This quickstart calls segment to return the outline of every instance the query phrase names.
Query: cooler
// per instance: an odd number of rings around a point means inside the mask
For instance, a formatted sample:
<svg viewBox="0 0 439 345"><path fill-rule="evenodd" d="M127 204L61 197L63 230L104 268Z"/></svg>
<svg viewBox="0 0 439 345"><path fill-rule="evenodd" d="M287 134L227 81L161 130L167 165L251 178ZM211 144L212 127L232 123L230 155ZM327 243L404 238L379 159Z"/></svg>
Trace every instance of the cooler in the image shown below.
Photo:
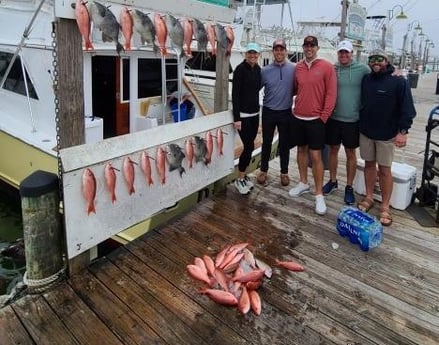
<svg viewBox="0 0 439 345"><path fill-rule="evenodd" d="M393 162L392 164L393 188L390 204L394 209L404 210L409 206L416 188L416 175L417 171L416 168L411 165ZM364 160L358 158L357 163L357 169L354 184L354 189L358 194L365 195L364 168ZM377 181L373 195L375 200L381 201L381 192Z"/></svg>

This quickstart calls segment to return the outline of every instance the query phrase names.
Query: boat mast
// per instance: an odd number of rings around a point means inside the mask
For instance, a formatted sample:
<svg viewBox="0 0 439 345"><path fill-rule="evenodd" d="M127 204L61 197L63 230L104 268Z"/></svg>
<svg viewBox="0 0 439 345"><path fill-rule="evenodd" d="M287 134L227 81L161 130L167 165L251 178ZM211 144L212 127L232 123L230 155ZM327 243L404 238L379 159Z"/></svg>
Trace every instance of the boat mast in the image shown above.
<svg viewBox="0 0 439 345"><path fill-rule="evenodd" d="M40 4L39 5L35 11L29 23L25 29L23 33L22 37L14 53L10 62L2 79L0 85L0 89L3 88L5 82L8 75L10 71L11 70L16 58L24 44L25 41L28 37L30 33L33 24L38 14L42 7L45 2L45 0L41 0ZM24 78L26 78L26 75L24 75Z"/></svg>

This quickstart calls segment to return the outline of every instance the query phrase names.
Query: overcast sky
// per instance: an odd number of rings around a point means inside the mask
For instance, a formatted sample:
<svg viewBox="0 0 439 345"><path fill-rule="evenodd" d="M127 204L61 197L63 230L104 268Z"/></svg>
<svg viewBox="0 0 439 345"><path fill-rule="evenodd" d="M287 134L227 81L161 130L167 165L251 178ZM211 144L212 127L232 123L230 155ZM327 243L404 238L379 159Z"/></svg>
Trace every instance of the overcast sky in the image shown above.
<svg viewBox="0 0 439 345"><path fill-rule="evenodd" d="M423 31L434 44L435 48L430 48L430 56L439 56L439 0L403 0L399 1L389 0L359 0L359 4L366 8L368 15L388 15L389 11L393 9L394 16L400 12L401 6L404 10L409 19L397 19L393 18L390 23L393 27L394 44L393 45L395 51L400 53L402 48L403 37L406 32L409 25L416 26L418 20L422 27ZM290 0L292 13L294 21L313 20L319 20L340 21L341 17L341 0ZM264 12L262 19L263 25L271 25L275 24L279 25L279 21L276 22L274 18L278 18L275 13L279 11L279 6L276 11ZM285 9L284 22L284 26L289 20L288 10ZM407 49L409 49L409 43L407 43Z"/></svg>

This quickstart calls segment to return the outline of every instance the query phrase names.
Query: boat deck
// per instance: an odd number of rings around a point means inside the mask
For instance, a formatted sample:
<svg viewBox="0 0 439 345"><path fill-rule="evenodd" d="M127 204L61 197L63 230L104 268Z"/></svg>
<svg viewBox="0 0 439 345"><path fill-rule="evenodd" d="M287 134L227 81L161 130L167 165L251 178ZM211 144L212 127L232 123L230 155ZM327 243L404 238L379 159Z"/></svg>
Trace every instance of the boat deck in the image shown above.
<svg viewBox="0 0 439 345"><path fill-rule="evenodd" d="M71 277L57 287L40 295L27 296L0 310L0 337L2 345L17 344L232 344L396 344L436 344L439 337L439 230L437 226L423 227L406 211L392 210L394 221L391 227L385 228L383 241L378 248L365 252L338 235L335 226L335 219L343 203L343 188L327 197L328 213L324 216L315 216L313 195L309 194L293 200L288 195L288 187L280 186L278 158L271 162L268 184L262 187L257 185L249 196L241 196L232 186L195 206L190 212L100 259L81 274ZM186 272L186 265L192 262L195 256L209 255L213 257L224 245L246 241L256 257L273 266L273 274L258 290L262 301L262 313L258 317L251 312L243 317L235 308L218 305L197 291L201 285L190 278ZM425 141L425 126L428 113L437 98L424 99L414 91L418 113L404 156L406 163L417 166L419 187ZM274 266L276 260L296 260L305 266L305 272L291 272ZM293 149L290 175L293 184L298 181ZM341 167L339 177L340 186L344 186L345 173ZM377 204L371 213L377 216L379 209ZM402 152L397 152L396 159L402 160ZM345 162L340 154L340 165Z"/></svg>

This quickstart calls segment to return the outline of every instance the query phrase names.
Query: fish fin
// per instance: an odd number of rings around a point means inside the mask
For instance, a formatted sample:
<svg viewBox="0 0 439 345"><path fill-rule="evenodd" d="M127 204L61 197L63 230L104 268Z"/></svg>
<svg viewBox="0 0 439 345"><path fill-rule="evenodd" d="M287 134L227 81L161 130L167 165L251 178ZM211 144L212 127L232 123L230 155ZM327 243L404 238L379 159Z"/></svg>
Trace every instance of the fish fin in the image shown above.
<svg viewBox="0 0 439 345"><path fill-rule="evenodd" d="M121 51L125 52L125 50L122 45L118 42L116 42L116 50L119 56L120 54Z"/></svg>
<svg viewBox="0 0 439 345"><path fill-rule="evenodd" d="M93 203L92 203L88 205L87 214L90 215L90 213L95 213L96 215L96 212L95 207Z"/></svg>

